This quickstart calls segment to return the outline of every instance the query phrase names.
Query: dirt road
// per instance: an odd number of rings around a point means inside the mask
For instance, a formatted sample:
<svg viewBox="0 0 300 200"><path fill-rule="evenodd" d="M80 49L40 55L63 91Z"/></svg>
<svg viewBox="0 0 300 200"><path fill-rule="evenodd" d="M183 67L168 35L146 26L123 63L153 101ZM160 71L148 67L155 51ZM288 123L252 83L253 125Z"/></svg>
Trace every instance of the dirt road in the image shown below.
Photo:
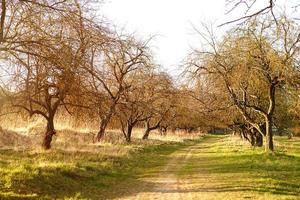
<svg viewBox="0 0 300 200"><path fill-rule="evenodd" d="M293 166L299 166L299 157L284 154L272 155L264 153L263 149L254 149L244 143L238 138L234 138L226 136L208 136L203 138L200 142L191 144L191 146L175 151L167 157L164 167L159 167L150 173L146 171L138 179L138 183L133 187L127 186L132 189L127 193L115 199L160 200L166 199L171 200L181 199L186 200L243 200L247 199L256 200L300 200L299 180L300 177L298 168L293 168L289 171L285 170L291 165L286 163L294 162Z"/></svg>
<svg viewBox="0 0 300 200"><path fill-rule="evenodd" d="M143 184L133 190L137 191L133 194L135 195L119 198L123 200L127 199L146 200L160 199L161 200L166 199L170 200L183 199L199 199L199 191L193 190L196 188L193 188L194 184L192 177L187 177L182 175L181 173L185 167L188 167L193 158L198 155L206 152L208 148L217 141L214 139L209 139L203 143L199 143L193 146L177 151L173 153L169 156L170 160L168 162L163 168L150 176L145 177L140 179ZM199 159L199 162L205 162L205 158L204 160Z"/></svg>

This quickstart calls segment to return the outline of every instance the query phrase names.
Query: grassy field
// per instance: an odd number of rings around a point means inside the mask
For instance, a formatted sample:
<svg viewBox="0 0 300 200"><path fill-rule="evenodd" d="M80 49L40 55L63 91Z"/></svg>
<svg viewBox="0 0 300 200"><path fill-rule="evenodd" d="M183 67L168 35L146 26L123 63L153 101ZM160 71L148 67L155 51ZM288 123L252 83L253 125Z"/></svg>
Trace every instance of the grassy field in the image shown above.
<svg viewBox="0 0 300 200"><path fill-rule="evenodd" d="M234 138L219 136L211 136L206 138L204 143L196 148L193 155L182 169L178 172L178 176L182 179L187 179L190 183L189 187L203 199L271 199L300 199L300 138L295 138L291 140L284 137L276 137L276 150L274 154L266 154L262 148L253 148L246 145L238 139Z"/></svg>
<svg viewBox="0 0 300 200"><path fill-rule="evenodd" d="M182 188L181 193L189 193L205 199L299 199L300 191L300 138L289 140L285 138L276 138L276 153L266 155L262 149L253 149L236 139L225 136L206 136L198 140L181 142L168 142L157 144L143 145L110 145L106 147L102 147L103 151L107 148L113 148L105 153L53 150L48 152L3 150L0 151L0 199L109 199L126 197L139 192L145 182L142 177L153 177L168 163L172 156L176 156L176 152L183 151L188 148L191 155L178 167L172 171L179 179L187 182L187 188ZM113 150L123 152L125 148L127 153L122 153L109 154ZM151 183L147 182L148 186L151 187Z"/></svg>
<svg viewBox="0 0 300 200"><path fill-rule="evenodd" d="M167 142L158 144L152 141L147 145L136 144L124 145L107 145L98 146L99 152L88 152L53 150L48 152L38 151L26 151L0 150L0 199L105 199L128 192L128 188L130 184L138 184L138 175L145 173L147 169L154 169L165 164L167 156L171 153L181 148L185 147L189 143Z"/></svg>

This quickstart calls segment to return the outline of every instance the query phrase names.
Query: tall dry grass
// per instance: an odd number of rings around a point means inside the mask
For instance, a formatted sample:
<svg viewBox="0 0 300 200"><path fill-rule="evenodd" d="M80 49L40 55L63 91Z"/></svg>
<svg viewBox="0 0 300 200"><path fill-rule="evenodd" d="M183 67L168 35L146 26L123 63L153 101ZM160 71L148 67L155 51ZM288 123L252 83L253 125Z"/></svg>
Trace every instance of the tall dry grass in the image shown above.
<svg viewBox="0 0 300 200"><path fill-rule="evenodd" d="M74 129L74 126L70 126L70 122L66 120L65 122L60 120L56 125L57 134L53 137L52 146L52 151L59 150L77 152L87 152L100 153L104 155L118 156L126 154L131 150L141 148L147 145L152 145L161 144L167 142L180 142L186 139L194 139L199 137L199 133L187 133L183 131L168 132L165 136L161 134L156 130L151 132L148 140L142 140L144 132L144 128L137 128L133 130L132 141L130 144L126 142L124 137L121 131L116 129L108 129L102 141L95 143L94 139L97 132L97 128L89 128L86 126L80 126ZM3 125L0 131L0 149L11 149L19 151L22 150L41 151L41 145L45 129L45 121L40 118L35 118L31 119L28 119L28 121L20 120L20 123L11 123L9 122L5 123L1 122Z"/></svg>

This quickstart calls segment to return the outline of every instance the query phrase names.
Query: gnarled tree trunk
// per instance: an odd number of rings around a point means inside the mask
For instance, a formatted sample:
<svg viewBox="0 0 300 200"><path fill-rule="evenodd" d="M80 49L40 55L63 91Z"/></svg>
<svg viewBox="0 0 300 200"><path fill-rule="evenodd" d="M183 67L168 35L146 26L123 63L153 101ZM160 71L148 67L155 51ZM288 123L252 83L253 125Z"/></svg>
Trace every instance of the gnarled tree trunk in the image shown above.
<svg viewBox="0 0 300 200"><path fill-rule="evenodd" d="M106 114L102 120L101 119L99 131L97 134L96 139L98 142L101 141L105 134L105 131L108 124L111 118L115 111L115 108L117 103L115 102L114 101L110 108L108 113L106 113Z"/></svg>
<svg viewBox="0 0 300 200"><path fill-rule="evenodd" d="M51 144L53 135L57 134L56 133L54 127L54 121L53 117L49 117L49 119L47 121L47 126L43 141L42 147L46 150L49 150L51 148Z"/></svg>
<svg viewBox="0 0 300 200"><path fill-rule="evenodd" d="M109 119L112 117L110 116L111 117L107 116L110 118L106 118L101 121L99 130L97 134L96 139L98 142L101 141L104 136L106 128L109 122Z"/></svg>
<svg viewBox="0 0 300 200"><path fill-rule="evenodd" d="M142 138L143 140L147 140L149 138L150 130L149 128L146 128L145 132Z"/></svg>
<svg viewBox="0 0 300 200"><path fill-rule="evenodd" d="M148 119L147 121L146 119L145 126L145 131L142 139L144 140L148 139L149 135L151 131L156 129L159 128L161 121L161 120L157 122L157 124L152 127L150 125L150 119Z"/></svg>

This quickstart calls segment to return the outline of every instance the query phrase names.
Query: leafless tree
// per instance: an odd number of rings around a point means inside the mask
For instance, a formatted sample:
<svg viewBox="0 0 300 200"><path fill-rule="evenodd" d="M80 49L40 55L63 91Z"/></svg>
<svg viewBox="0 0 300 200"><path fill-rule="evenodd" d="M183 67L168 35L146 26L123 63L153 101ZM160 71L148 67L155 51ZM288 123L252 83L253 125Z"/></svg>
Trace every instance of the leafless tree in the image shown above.
<svg viewBox="0 0 300 200"><path fill-rule="evenodd" d="M229 24L236 23L242 23L255 17L260 17L263 15L271 15L273 19L273 20L277 25L278 21L277 20L279 17L275 10L276 6L276 0L266 0L262 3L264 4L258 8L255 8L263 1L253 0L226 0L226 6L229 10L225 13L228 14L236 10L244 10L245 12L244 16L228 21L218 26L223 26ZM300 4L296 4L292 6L296 11ZM242 8L244 7L245 9Z"/></svg>
<svg viewBox="0 0 300 200"><path fill-rule="evenodd" d="M206 35L202 35L211 46L212 51L195 51L195 56L189 64L195 67L196 71L214 77L223 81L224 87L233 103L244 119L248 123L258 131L266 140L265 146L267 151L273 151L273 135L272 131L273 121L273 117L276 105L276 90L286 83L289 79L295 68L293 65L295 56L298 54L299 34L286 19L282 19L279 25L273 26L270 21L255 21L253 24L249 23L246 27L235 29L231 32L231 36L227 36L222 42L216 42L210 31L208 39ZM272 31L278 32L275 37L269 37Z"/></svg>
<svg viewBox="0 0 300 200"><path fill-rule="evenodd" d="M28 112L30 116L39 115L45 118L47 122L47 127L43 142L43 146L46 150L50 148L53 135L55 135L54 120L55 115L60 107L64 106L66 109L78 99L72 98L71 95L79 93L82 80L80 76L79 70L86 51L86 43L81 32L76 32L77 28L83 26L82 19L78 14L80 10L75 15L73 11L65 15L55 16L56 10L52 13L48 12L49 18L44 16L45 13L40 14L36 13L35 18L24 22L24 26L26 26L26 31L30 31L31 34L27 36L29 40L35 42L25 42L19 43L17 50L8 51L9 54L10 68L6 70L12 74L11 79L12 83L10 88L12 101L12 105L23 109ZM37 28L37 21L40 23ZM50 17L51 14L54 16Z"/></svg>
<svg viewBox="0 0 300 200"><path fill-rule="evenodd" d="M147 109L147 103L150 103L149 100L146 89L147 85L147 74L136 74L135 76L131 76L132 81L131 87L123 94L122 100L118 106L117 114L119 118L121 125L121 129L125 138L127 142L131 142L132 131L135 126L140 122L144 121L148 119L150 114Z"/></svg>
<svg viewBox="0 0 300 200"><path fill-rule="evenodd" d="M94 103L96 110L97 108L100 119L99 131L96 138L99 142L103 137L107 126L112 116L114 115L116 108L125 92L132 86L128 78L134 74L137 73L148 65L150 61L150 55L148 51L147 42L138 42L131 36L113 36L103 41L102 37L96 41L90 52L91 56L88 64L84 67L85 71L89 74L92 91L99 101Z"/></svg>
<svg viewBox="0 0 300 200"><path fill-rule="evenodd" d="M148 84L146 82L146 87L143 91L147 94L147 101L145 109L147 110L147 114L148 118L145 121L145 131L142 139L148 139L151 131L157 129L161 126L163 122L167 122L167 118L170 113L175 105L174 104L175 99L174 93L175 89L171 78L165 73L154 73L148 77L150 77Z"/></svg>

